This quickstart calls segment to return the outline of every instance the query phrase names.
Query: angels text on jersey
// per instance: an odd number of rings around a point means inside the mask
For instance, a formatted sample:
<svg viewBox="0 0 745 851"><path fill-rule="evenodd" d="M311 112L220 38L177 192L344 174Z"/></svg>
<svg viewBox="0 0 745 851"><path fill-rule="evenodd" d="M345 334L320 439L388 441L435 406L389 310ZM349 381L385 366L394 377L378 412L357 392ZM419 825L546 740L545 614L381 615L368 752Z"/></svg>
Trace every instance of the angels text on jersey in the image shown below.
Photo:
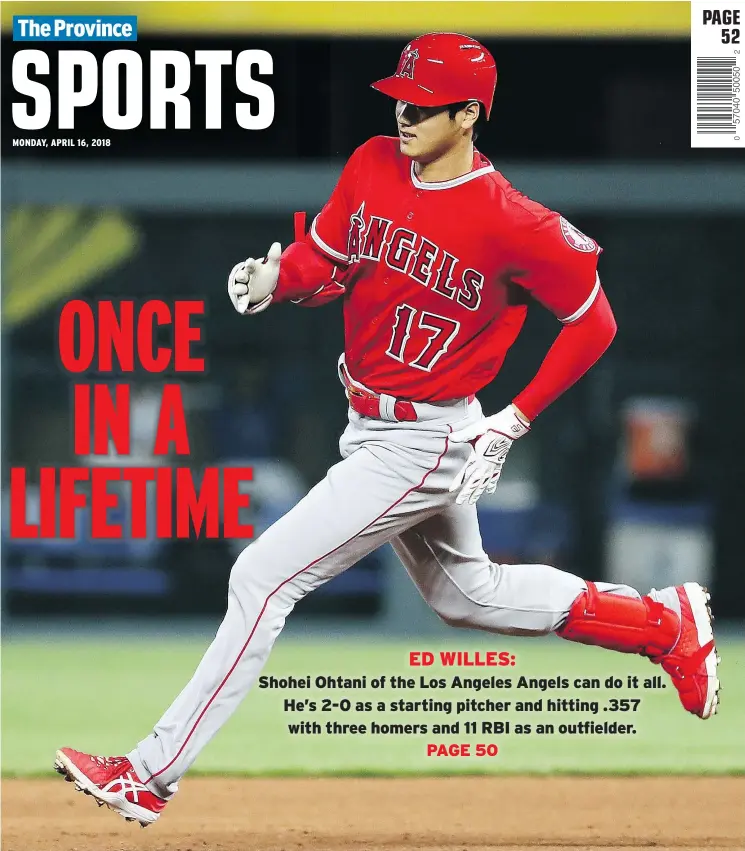
<svg viewBox="0 0 745 851"><path fill-rule="evenodd" d="M476 311L481 303L481 293L485 279L484 274L472 268L465 268L459 259L427 238L405 227L394 227L392 220L382 216L366 213L364 201L350 219L347 247L347 256L350 264L366 260L383 263L390 269L408 275L408 277L451 301L455 300L468 310Z"/></svg>

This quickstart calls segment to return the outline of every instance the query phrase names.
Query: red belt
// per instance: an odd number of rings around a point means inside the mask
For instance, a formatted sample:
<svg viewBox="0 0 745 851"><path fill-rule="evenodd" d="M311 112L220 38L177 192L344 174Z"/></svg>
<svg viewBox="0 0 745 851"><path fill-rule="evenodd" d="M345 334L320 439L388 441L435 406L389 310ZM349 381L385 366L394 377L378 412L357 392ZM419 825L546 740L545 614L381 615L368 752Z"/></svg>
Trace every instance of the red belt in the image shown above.
<svg viewBox="0 0 745 851"><path fill-rule="evenodd" d="M347 393L350 405L359 414L372 418L381 419L380 404L380 396L360 389L351 385L347 385ZM416 421L418 418L412 402L397 400L394 405L393 412L397 421L410 422Z"/></svg>
<svg viewBox="0 0 745 851"><path fill-rule="evenodd" d="M353 385L350 380L345 366L342 366L342 374L345 380L346 393L351 407L360 415L382 420L380 405L382 400L380 395ZM395 400L393 408L393 414L398 422L413 422L419 420L414 405L411 401ZM475 399L475 395L471 395L466 399L469 404Z"/></svg>
<svg viewBox="0 0 745 851"><path fill-rule="evenodd" d="M381 411L381 395L357 386L353 383L344 363L340 360L339 373L344 385L351 408L361 415L377 419L385 419ZM418 418L412 402L394 400L393 414L397 421L412 422L417 421Z"/></svg>

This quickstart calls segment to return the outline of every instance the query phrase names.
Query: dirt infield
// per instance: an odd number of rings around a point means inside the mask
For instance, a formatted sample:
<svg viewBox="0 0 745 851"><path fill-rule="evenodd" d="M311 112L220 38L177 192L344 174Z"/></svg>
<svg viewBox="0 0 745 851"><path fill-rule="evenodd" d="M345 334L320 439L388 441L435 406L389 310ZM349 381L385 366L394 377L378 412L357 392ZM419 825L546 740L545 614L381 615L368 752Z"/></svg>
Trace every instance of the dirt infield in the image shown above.
<svg viewBox="0 0 745 851"><path fill-rule="evenodd" d="M2 846L5 851L265 851L413 851L418 848L430 851L520 851L537 848L547 851L648 848L658 851L743 849L745 845L742 805L745 798L745 778L469 778L373 779L188 779L157 824L144 830L101 807L60 780L4 780L2 786Z"/></svg>

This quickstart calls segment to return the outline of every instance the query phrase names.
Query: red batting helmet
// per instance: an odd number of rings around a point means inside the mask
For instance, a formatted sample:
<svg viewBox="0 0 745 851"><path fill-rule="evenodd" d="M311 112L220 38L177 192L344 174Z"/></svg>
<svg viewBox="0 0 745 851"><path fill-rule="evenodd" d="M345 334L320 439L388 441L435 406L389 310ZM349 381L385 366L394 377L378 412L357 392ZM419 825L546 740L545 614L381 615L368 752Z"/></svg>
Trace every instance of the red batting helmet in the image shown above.
<svg viewBox="0 0 745 851"><path fill-rule="evenodd" d="M488 50L476 40L463 35L451 33L433 33L420 36L409 43L403 50L395 75L372 83L373 88L393 98L422 107L441 106L466 101L478 101L483 106L487 120L490 114L497 78L496 64Z"/></svg>

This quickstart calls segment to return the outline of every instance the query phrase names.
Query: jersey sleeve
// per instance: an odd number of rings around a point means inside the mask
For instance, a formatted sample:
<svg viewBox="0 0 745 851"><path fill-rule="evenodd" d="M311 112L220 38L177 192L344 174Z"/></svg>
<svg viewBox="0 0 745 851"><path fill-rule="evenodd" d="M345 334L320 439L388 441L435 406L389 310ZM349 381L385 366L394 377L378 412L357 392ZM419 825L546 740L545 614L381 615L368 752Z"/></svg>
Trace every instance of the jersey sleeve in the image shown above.
<svg viewBox="0 0 745 851"><path fill-rule="evenodd" d="M352 207L362 162L368 142L355 150L347 162L329 199L321 211L312 222L310 233L311 237L318 248L333 261L344 264L348 263L347 246L351 217L354 211Z"/></svg>
<svg viewBox="0 0 745 851"><path fill-rule="evenodd" d="M597 262L602 249L594 240L581 232L558 213L548 212L522 233L518 243L517 271L510 276L512 280L530 292L533 297L553 313L562 322L567 324L578 321L593 304L600 290L600 283L597 270Z"/></svg>
<svg viewBox="0 0 745 851"><path fill-rule="evenodd" d="M343 281L343 272L339 266L335 266L332 273L330 282L324 285L319 289L310 295L296 299L292 299L292 303L305 307L317 307L322 306L344 295L346 291Z"/></svg>

